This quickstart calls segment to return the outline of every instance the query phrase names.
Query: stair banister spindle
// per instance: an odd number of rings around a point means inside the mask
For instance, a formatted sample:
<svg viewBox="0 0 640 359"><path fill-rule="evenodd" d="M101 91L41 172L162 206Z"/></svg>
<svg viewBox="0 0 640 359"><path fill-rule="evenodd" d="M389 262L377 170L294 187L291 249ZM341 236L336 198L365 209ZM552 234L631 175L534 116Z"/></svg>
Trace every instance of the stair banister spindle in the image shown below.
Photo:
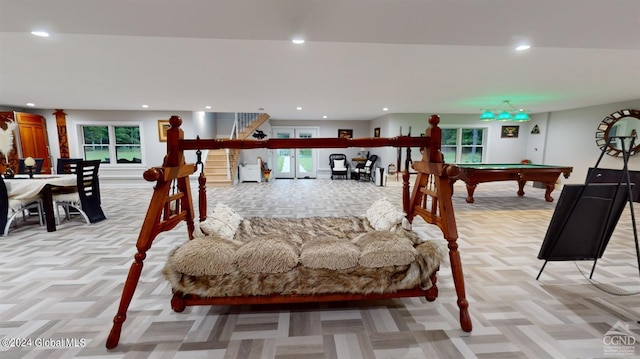
<svg viewBox="0 0 640 359"><path fill-rule="evenodd" d="M226 151L226 164L227 180L231 180L231 170L230 153L230 149L227 148Z"/></svg>
<svg viewBox="0 0 640 359"><path fill-rule="evenodd" d="M234 120L234 132L232 132L232 136L236 136L234 137L237 138L239 137L239 130L240 126L238 117L238 113L235 113Z"/></svg>

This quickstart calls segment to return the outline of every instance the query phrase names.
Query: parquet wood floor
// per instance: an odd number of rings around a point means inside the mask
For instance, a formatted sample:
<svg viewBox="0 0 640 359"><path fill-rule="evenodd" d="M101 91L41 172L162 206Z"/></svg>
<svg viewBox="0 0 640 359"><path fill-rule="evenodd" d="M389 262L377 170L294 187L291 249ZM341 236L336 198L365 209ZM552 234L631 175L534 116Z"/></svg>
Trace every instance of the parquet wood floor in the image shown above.
<svg viewBox="0 0 640 359"><path fill-rule="evenodd" d="M108 220L87 227L79 218L62 224L56 232L48 233L36 224L22 223L0 240L0 322L0 358L372 358L581 358L608 357L612 348L602 341L613 327L627 328L636 337L640 332L640 302L636 293L640 291L640 279L629 214L626 210L602 259L598 262L592 284L587 278L593 262L549 262L539 281L534 280L543 262L536 258L556 203L544 202L542 189L527 187L525 197L516 197L516 182L480 184L475 193L476 203L466 204L463 184L456 184L454 199L467 292L474 328L471 334L460 331L456 301L449 267L441 268L438 281L441 294L433 304L417 298L364 302L266 306L192 307L181 313L174 313L169 306L170 290L160 272L170 251L186 240L185 225L159 236L147 257L141 279L124 324L120 345L114 350L105 350L105 342L135 250L134 245L152 192L150 184L130 186L103 184L103 203ZM231 206L245 216L299 217L362 214L376 198L386 197L400 205L400 186L390 181L386 187L352 181L310 180L276 180L266 183L243 183L231 188L208 189L211 208L218 200ZM417 220L414 227L424 238L439 237L438 231ZM7 338L23 338L23 348L8 347ZM636 344L623 357L640 354Z"/></svg>

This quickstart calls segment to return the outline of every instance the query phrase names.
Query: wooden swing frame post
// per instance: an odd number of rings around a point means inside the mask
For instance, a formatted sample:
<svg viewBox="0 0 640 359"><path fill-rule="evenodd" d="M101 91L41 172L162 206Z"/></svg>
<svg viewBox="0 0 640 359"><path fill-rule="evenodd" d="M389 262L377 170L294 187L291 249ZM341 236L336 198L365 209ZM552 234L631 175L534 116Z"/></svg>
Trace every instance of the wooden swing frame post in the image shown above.
<svg viewBox="0 0 640 359"><path fill-rule="evenodd" d="M191 194L189 176L196 172L196 165L185 163L184 150L220 149L225 148L234 149L325 148L372 147L420 147L423 160L412 163L417 175L413 191L410 195L409 183L410 175L409 168L405 168L403 175L402 196L403 208L410 223L417 214L428 223L438 225L448 243L449 255L460 315L461 329L469 333L472 329L466 297L462 267L457 241L458 237L451 198L453 181L449 178L456 173L457 167L444 163L440 148L442 130L438 127L439 117L434 114L428 118L430 126L423 137L400 136L391 138L327 138L248 140L198 139L185 140L181 127L182 119L173 115L169 121L171 126L167 133L167 152L162 167L153 167L144 172L145 179L156 183L149 207L136 243L137 252L126 279L117 313L113 320L113 325L105 346L110 350L118 345L123 324L138 283L146 254L158 234L172 229L182 221L186 222L189 239L193 238L195 216ZM428 290L418 288L398 291L394 293L369 294L271 295L267 296L241 297L205 298L175 292L171 302L173 309L179 312L189 305L226 305L311 302L378 299L425 296L429 302L435 300L438 293L435 272L432 276L433 287ZM199 188L199 221L206 219L206 179L201 171L198 178Z"/></svg>

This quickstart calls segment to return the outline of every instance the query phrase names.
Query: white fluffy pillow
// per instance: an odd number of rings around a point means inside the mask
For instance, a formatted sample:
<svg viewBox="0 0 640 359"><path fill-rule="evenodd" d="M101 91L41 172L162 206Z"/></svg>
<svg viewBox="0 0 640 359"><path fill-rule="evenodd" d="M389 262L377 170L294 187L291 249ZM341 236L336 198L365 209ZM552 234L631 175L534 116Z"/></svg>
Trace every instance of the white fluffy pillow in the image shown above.
<svg viewBox="0 0 640 359"><path fill-rule="evenodd" d="M200 228L205 235L216 234L226 239L233 239L237 229L243 218L230 207L221 203L218 203L213 212L209 214L206 220L200 223Z"/></svg>
<svg viewBox="0 0 640 359"><path fill-rule="evenodd" d="M345 165L345 161L343 160L334 160L334 170L345 169L346 169Z"/></svg>
<svg viewBox="0 0 640 359"><path fill-rule="evenodd" d="M366 212L366 216L371 226L377 230L382 231L389 231L399 224L401 224L405 214L394 206L394 205L385 198L382 198L373 203Z"/></svg>

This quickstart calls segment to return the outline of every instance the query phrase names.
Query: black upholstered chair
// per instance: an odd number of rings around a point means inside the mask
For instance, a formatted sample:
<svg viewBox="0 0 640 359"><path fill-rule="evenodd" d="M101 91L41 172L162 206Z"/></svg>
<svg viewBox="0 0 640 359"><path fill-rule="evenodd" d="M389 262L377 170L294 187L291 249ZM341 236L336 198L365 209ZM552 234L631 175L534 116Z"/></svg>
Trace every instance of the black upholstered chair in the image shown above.
<svg viewBox="0 0 640 359"><path fill-rule="evenodd" d="M106 217L101 207L100 199L98 171L99 170L100 160L93 160L91 161L82 161L78 163L76 168L77 184L76 183L77 191L69 193L53 193L54 207L56 211L56 216L59 220L59 207L64 207L66 218L70 220L71 208L75 208L84 218L87 224L94 223L104 220Z"/></svg>
<svg viewBox="0 0 640 359"><path fill-rule="evenodd" d="M343 177L346 179L348 178L349 168L349 164L348 164L346 155L342 154L330 154L329 158L331 173L331 178L333 181L334 177Z"/></svg>
<svg viewBox="0 0 640 359"><path fill-rule="evenodd" d="M378 159L378 155L372 155L363 163L357 165L354 172L358 175L358 180L369 181L373 180L373 169Z"/></svg>

